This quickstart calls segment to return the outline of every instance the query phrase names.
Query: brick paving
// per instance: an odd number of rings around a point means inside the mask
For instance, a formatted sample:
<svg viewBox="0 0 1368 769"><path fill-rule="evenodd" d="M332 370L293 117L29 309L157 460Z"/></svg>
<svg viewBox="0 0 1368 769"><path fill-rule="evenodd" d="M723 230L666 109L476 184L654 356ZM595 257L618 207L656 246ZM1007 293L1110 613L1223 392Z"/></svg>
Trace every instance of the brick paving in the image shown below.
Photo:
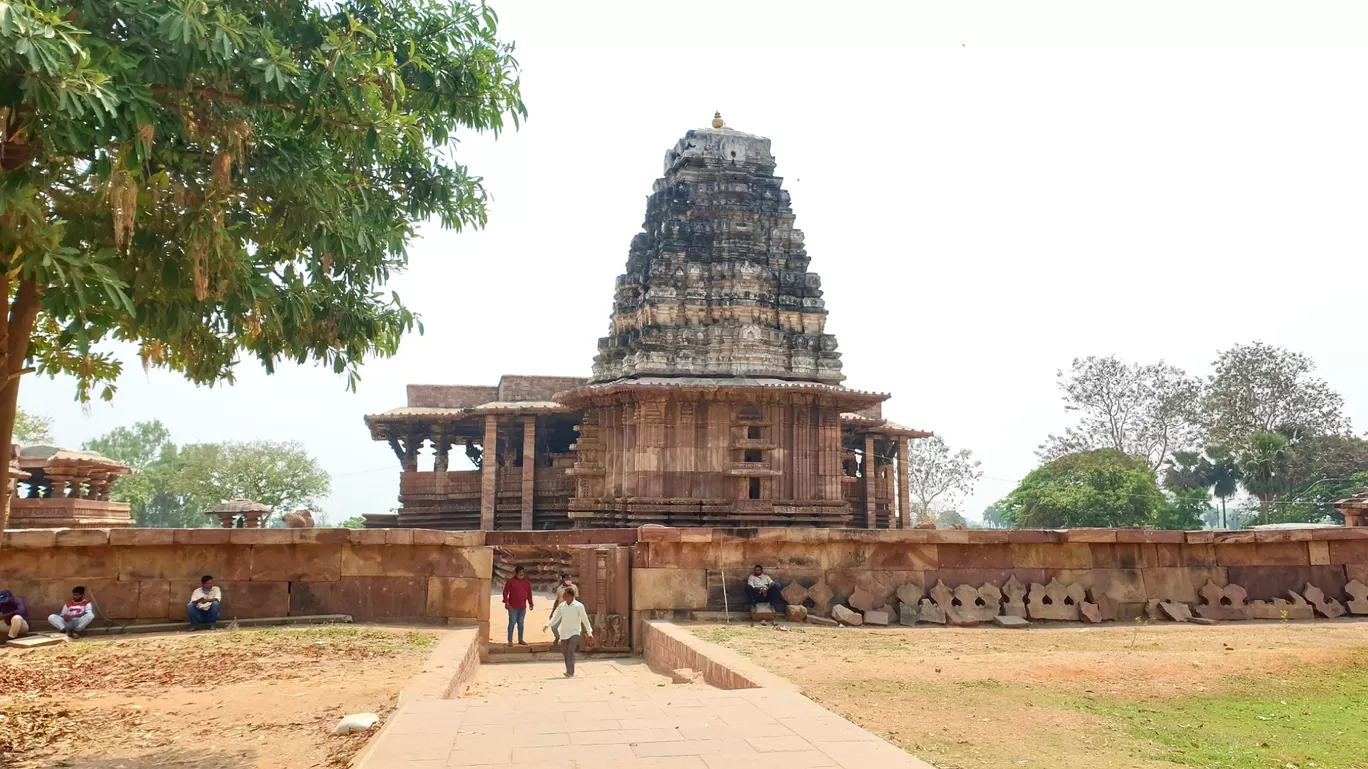
<svg viewBox="0 0 1368 769"><path fill-rule="evenodd" d="M455 700L422 700L402 706L362 759L357 769L513 769L850 769L929 769L933 768L791 690L771 689L719 690L702 684L675 685L639 661L592 661L579 664L576 679L563 679L563 667L555 662L482 666L467 695Z"/></svg>

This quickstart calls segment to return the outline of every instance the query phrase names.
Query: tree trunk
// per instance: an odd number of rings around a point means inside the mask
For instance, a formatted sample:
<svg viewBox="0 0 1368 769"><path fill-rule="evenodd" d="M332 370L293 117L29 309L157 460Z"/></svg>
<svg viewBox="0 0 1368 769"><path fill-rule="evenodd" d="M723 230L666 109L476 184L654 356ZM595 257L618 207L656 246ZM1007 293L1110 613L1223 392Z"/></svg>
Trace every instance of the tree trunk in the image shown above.
<svg viewBox="0 0 1368 769"><path fill-rule="evenodd" d="M1226 511L1226 497L1221 497L1221 528L1228 528L1228 521Z"/></svg>
<svg viewBox="0 0 1368 769"><path fill-rule="evenodd" d="M0 450L5 454L0 461L0 494L4 495L0 507L0 547L4 546L4 532L8 526L14 494L10 489L11 482L10 463L14 429L17 416L17 402L21 376L28 371L24 367L35 321L39 308L40 289L33 281L21 280L13 302L8 308L7 321L0 330L0 355L4 356L0 368ZM4 300L8 303L8 279L4 287Z"/></svg>

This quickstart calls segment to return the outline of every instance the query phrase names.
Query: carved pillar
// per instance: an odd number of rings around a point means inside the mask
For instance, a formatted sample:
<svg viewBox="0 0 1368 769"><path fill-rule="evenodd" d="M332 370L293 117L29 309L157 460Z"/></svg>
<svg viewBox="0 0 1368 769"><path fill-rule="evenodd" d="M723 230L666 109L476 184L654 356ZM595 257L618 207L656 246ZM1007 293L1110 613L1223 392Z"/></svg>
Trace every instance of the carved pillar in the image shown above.
<svg viewBox="0 0 1368 769"><path fill-rule="evenodd" d="M406 436L403 441L403 453L401 457L402 470L409 472L415 472L417 469L417 454L422 441L415 430L411 430Z"/></svg>
<svg viewBox="0 0 1368 769"><path fill-rule="evenodd" d="M535 478L536 456L536 420L535 416L524 417L523 424L522 481L521 496L521 530L532 530L534 525Z"/></svg>
<svg viewBox="0 0 1368 769"><path fill-rule="evenodd" d="M898 440L898 474L897 479L899 490L899 510L902 528L911 529L913 525L911 515L910 490L909 441L909 437L901 436Z"/></svg>
<svg viewBox="0 0 1368 769"><path fill-rule="evenodd" d="M863 468L865 497L864 511L865 521L865 528L876 528L877 524L876 511L877 487L877 477L875 457L875 436L871 433L865 433L864 438L864 464Z"/></svg>
<svg viewBox="0 0 1368 769"><path fill-rule="evenodd" d="M438 427L432 431L431 438L435 450L434 469L435 472L444 474L448 471L449 465L449 454L450 442L446 436L445 427Z"/></svg>
<svg viewBox="0 0 1368 769"><path fill-rule="evenodd" d="M841 431L838 410L834 407L823 405L818 408L819 425L818 432L818 471L820 483L821 500L841 500L844 496L840 480L844 474L842 463Z"/></svg>
<svg viewBox="0 0 1368 769"><path fill-rule="evenodd" d="M486 415L485 420L484 441L482 445L480 528L484 530L493 530L495 523L495 507L497 496L497 462L498 418L494 415Z"/></svg>
<svg viewBox="0 0 1368 769"><path fill-rule="evenodd" d="M637 496L657 499L663 497L665 428L664 415L665 403L660 400L647 400L637 404L638 412L636 466L638 477Z"/></svg>

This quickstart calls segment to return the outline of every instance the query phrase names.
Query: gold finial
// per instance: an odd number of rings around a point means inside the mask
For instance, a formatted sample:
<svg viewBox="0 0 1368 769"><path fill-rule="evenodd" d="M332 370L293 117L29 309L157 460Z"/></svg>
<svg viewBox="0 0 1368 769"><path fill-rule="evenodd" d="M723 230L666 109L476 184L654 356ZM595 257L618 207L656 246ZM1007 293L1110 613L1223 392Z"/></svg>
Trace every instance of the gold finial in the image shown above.
<svg viewBox="0 0 1368 769"><path fill-rule="evenodd" d="M723 128L725 124L720 115L720 111L716 111L714 115L712 122L712 127L716 129Z"/></svg>

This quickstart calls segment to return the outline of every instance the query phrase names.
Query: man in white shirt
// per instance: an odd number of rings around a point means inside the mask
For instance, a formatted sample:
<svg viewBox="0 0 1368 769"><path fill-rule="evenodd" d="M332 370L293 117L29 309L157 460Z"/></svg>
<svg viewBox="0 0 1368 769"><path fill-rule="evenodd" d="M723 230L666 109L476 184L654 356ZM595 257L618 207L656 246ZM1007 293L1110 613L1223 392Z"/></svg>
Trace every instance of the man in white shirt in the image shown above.
<svg viewBox="0 0 1368 769"><path fill-rule="evenodd" d="M748 600L753 606L757 604L768 603L778 612L783 612L783 600L780 594L781 586L765 573L762 565L756 564L753 568L752 574L748 576L745 589Z"/></svg>
<svg viewBox="0 0 1368 769"><path fill-rule="evenodd" d="M546 628L554 628L564 647L563 651L566 669L564 676L568 678L575 675L575 656L580 640L581 630L585 631L592 636L593 628L589 621L585 607L576 599L577 591L572 587L565 587L563 601L555 608L551 617L546 624Z"/></svg>
<svg viewBox="0 0 1368 769"><path fill-rule="evenodd" d="M212 629L217 629L217 621L221 611L221 590L213 584L213 578L209 575L204 575L201 581L201 586L193 591L190 601L187 605L187 616L191 624L192 631L205 627Z"/></svg>

